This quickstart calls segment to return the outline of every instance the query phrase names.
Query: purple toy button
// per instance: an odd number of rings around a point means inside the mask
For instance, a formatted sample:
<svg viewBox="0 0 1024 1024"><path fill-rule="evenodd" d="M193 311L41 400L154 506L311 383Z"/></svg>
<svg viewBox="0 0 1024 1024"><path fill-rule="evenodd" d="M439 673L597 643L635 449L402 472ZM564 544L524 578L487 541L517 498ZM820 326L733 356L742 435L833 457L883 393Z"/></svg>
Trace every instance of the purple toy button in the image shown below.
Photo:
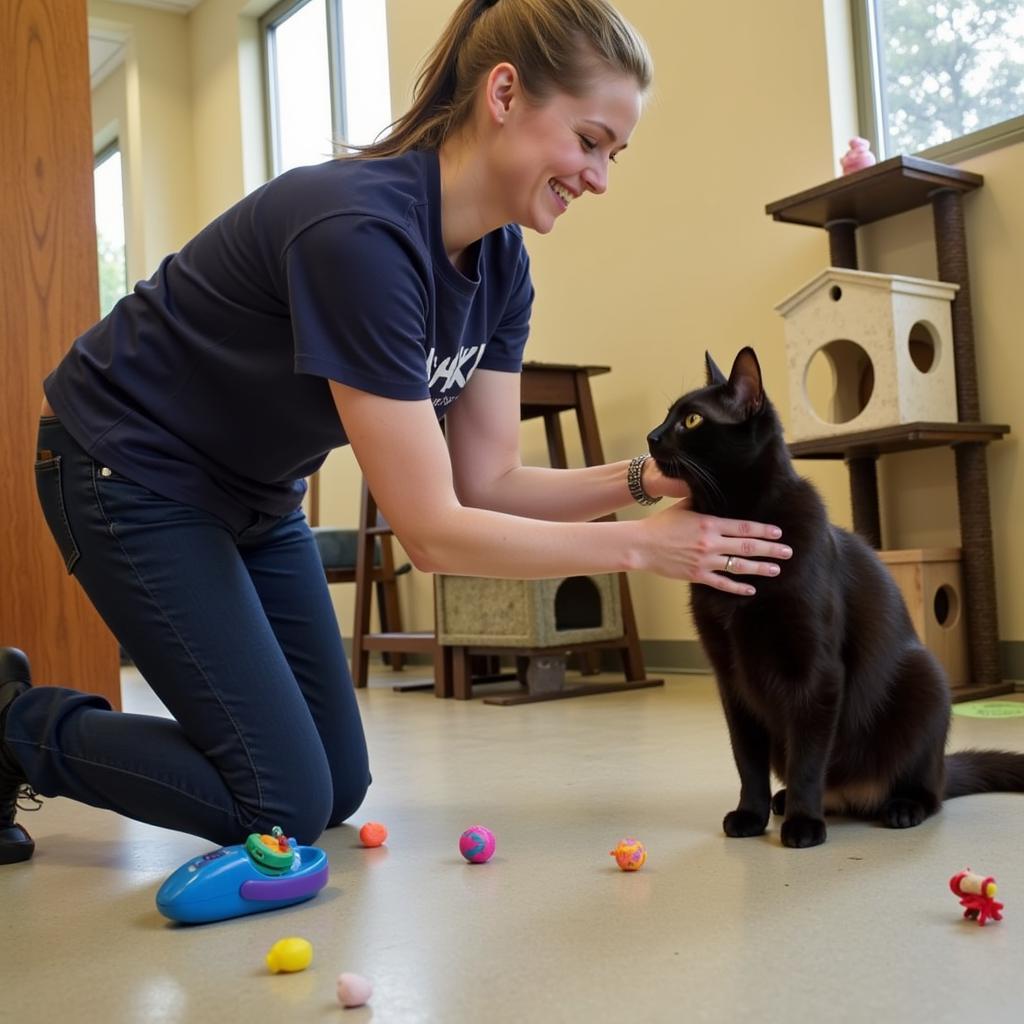
<svg viewBox="0 0 1024 1024"><path fill-rule="evenodd" d="M314 894L326 885L328 878L328 866L304 876L293 878L281 877L275 880L250 880L243 883L240 889L240 895L244 900L270 902L289 899L295 899Z"/></svg>

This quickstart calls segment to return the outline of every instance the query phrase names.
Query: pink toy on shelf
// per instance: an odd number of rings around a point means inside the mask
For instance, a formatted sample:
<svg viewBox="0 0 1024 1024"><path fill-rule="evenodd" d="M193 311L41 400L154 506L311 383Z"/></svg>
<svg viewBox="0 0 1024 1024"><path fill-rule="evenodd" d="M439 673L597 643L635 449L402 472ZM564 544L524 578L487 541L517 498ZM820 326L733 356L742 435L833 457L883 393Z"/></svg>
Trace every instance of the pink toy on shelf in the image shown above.
<svg viewBox="0 0 1024 1024"><path fill-rule="evenodd" d="M983 926L989 918L999 922L1002 918L1001 912L1004 905L994 899L997 891L995 880L992 876L985 876L972 872L968 867L950 878L949 886L952 892L960 898L960 904L965 907L964 918L975 920Z"/></svg>
<svg viewBox="0 0 1024 1024"><path fill-rule="evenodd" d="M850 148L840 159L840 164L844 175L850 174L862 169L872 166L876 163L876 157L870 150L870 144L868 140L856 136L849 143Z"/></svg>

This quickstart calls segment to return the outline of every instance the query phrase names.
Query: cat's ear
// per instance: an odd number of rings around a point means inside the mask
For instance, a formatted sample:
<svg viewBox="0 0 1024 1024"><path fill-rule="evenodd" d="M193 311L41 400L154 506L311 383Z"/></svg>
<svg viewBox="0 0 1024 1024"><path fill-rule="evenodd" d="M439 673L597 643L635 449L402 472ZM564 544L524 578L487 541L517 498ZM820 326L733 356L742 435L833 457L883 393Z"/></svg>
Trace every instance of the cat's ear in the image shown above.
<svg viewBox="0 0 1024 1024"><path fill-rule="evenodd" d="M726 384L728 382L724 374L715 363L709 352L706 351L705 357L707 376L707 386Z"/></svg>
<svg viewBox="0 0 1024 1024"><path fill-rule="evenodd" d="M749 415L760 411L764 402L764 396L761 371L756 354L750 346L742 349L735 358L728 382L739 400Z"/></svg>

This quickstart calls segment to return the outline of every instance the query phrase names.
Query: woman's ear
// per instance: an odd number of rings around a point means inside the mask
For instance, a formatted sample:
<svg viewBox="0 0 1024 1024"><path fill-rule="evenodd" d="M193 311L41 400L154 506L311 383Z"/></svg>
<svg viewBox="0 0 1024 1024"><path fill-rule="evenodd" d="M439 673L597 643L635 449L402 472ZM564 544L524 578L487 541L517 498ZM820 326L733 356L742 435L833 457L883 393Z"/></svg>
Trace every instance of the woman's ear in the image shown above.
<svg viewBox="0 0 1024 1024"><path fill-rule="evenodd" d="M505 121L519 88L518 72L512 63L503 62L493 67L487 76L485 100L489 116L496 123L501 124Z"/></svg>

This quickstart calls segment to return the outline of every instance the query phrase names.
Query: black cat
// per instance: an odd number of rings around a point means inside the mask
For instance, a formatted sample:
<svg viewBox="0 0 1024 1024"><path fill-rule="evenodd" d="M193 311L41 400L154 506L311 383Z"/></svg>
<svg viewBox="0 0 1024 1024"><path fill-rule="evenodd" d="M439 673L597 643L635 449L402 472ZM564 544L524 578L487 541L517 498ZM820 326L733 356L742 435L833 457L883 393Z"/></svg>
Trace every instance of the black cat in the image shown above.
<svg viewBox="0 0 1024 1024"><path fill-rule="evenodd" d="M983 791L1024 791L1024 754L977 750L944 755L950 719L950 690L941 666L917 638L901 594L887 570L864 540L828 523L825 507L815 488L794 471L777 414L764 392L757 354L748 346L737 355L728 380L707 355L708 385L675 401L663 423L648 435L649 449L664 474L685 479L692 491L691 507L698 512L776 524L794 553L778 577L753 579L758 591L753 597L734 596L706 586L692 586L692 609L701 640L714 668L741 783L739 806L724 817L726 835L740 837L763 834L771 811L784 816L780 840L787 847L810 847L826 841L825 812L877 818L893 829L916 826L940 809L943 799ZM772 798L770 769L786 786Z"/></svg>

